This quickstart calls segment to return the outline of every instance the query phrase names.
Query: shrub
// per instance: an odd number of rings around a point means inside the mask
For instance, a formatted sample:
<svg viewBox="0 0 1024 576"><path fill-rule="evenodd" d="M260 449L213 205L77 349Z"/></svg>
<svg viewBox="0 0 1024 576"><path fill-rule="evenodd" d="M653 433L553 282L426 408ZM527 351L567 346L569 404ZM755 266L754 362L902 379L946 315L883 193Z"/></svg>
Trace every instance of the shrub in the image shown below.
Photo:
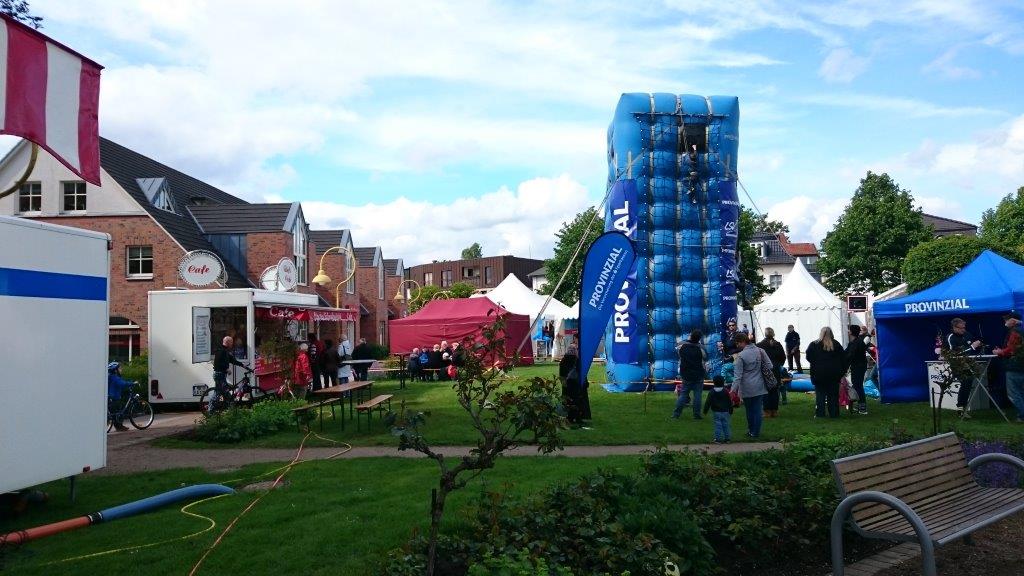
<svg viewBox="0 0 1024 576"><path fill-rule="evenodd" d="M977 469L975 476L978 482L984 487L999 488L1020 488L1024 483L1024 473L1012 465L1001 463L988 463ZM1019 443L1015 445L1002 441L979 441L962 440L966 458L969 461L978 456L989 453L1000 453L1012 455L1024 459L1024 444Z"/></svg>
<svg viewBox="0 0 1024 576"><path fill-rule="evenodd" d="M380 344L374 343L368 343L369 353L371 358L375 360L382 360L388 357L390 353L389 349L385 346Z"/></svg>
<svg viewBox="0 0 1024 576"><path fill-rule="evenodd" d="M252 408L236 407L204 417L197 425L193 435L198 440L223 443L235 443L249 440L281 430L293 424L294 420L291 410L305 403L295 400L280 401L266 401L256 404Z"/></svg>
<svg viewBox="0 0 1024 576"><path fill-rule="evenodd" d="M138 382L143 390L148 389L148 355L144 353L133 358L128 362L121 364L121 375L125 380Z"/></svg>

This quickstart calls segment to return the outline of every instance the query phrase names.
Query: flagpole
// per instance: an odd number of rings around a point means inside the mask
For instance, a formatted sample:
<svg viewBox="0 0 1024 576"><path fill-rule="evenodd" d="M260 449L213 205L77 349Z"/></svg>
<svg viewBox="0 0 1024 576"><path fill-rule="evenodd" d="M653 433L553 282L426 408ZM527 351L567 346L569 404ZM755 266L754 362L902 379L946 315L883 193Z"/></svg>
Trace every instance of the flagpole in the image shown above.
<svg viewBox="0 0 1024 576"><path fill-rule="evenodd" d="M30 159L23 175L8 189L0 193L0 199L1 199L13 193L21 188L29 178L35 166L38 155L39 148L37 144L30 141L26 140L31 146Z"/></svg>

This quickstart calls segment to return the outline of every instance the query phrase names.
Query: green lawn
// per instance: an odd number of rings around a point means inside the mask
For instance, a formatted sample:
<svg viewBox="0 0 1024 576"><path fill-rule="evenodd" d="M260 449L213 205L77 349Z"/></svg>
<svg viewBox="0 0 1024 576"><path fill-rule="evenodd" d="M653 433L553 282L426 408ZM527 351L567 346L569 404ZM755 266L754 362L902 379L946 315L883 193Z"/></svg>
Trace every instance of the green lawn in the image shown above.
<svg viewBox="0 0 1024 576"><path fill-rule="evenodd" d="M679 420L669 419L676 399L672 392L640 393L608 393L599 384L605 381L604 366L594 366L590 373L590 397L594 419L590 430L570 430L565 432L566 445L680 444L709 442L712 437L711 420L693 421L687 413ZM792 439L805 433L852 432L886 439L892 435L894 422L909 435L926 436L932 433L931 408L925 403L885 405L871 399L867 416L843 414L839 420L813 419L813 395L791 392L788 405L782 405L778 419L765 420L761 441ZM402 391L396 381L381 381L373 387L374 394L385 393L394 394L392 407L397 410L403 399L408 409L430 412L425 434L434 445L463 445L475 443L466 413L457 405L450 385L442 382L412 382ZM995 411L978 412L973 420L955 424L957 432L970 436L1005 439L1024 438L1024 426L1003 421ZM373 431L357 432L351 420L345 431L328 419L325 423L324 436L356 445L396 445L396 441L376 418L373 422ZM304 435L292 429L245 444L262 447L293 447L298 445ZM515 377L552 376L558 372L555 364L516 368ZM732 423L735 439L742 439L746 429L745 416L741 407L733 416ZM159 441L159 445L170 447L222 447L171 438ZM946 412L943 424L944 431L950 429L957 420L952 412ZM310 445L331 445L314 439Z"/></svg>
<svg viewBox="0 0 1024 576"><path fill-rule="evenodd" d="M287 486L268 494L235 527L207 559L198 574L235 574L278 576L282 574L370 574L374 565L390 550L403 545L414 528L426 528L430 488L436 484L436 464L423 460L377 458L306 462L295 467L287 477ZM28 543L20 548L0 549L0 572L31 575L119 574L144 576L187 574L225 526L255 498L255 494L242 493L197 505L191 511L214 518L218 527L199 536L147 548L46 565L53 562L148 543L174 539L203 529L208 523L179 513L180 506L172 506L149 514L98 525ZM0 533L74 517L185 485L251 478L280 465L255 465L232 474L212 474L193 469L108 477L84 475L79 481L77 504L69 504L66 481L46 485L52 502L29 512L15 522L0 520ZM638 468L639 457L571 458L504 458L495 469L451 497L445 518L455 524L483 489L523 494L533 492L559 479L571 479L601 467L631 472Z"/></svg>

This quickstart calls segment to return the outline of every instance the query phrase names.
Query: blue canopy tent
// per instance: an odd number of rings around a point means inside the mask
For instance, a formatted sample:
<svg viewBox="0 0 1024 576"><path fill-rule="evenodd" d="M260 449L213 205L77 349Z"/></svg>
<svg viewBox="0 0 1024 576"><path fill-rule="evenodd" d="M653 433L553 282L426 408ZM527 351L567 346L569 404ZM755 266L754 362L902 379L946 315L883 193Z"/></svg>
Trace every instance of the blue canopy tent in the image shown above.
<svg viewBox="0 0 1024 576"><path fill-rule="evenodd" d="M954 276L928 289L893 300L874 303L873 310L877 330L881 399L885 403L927 401L929 392L925 360L935 360L935 336L937 332L948 334L952 317L960 317L967 321L968 330L991 346L1000 344L1004 336L1001 314L1011 310L1024 310L1024 267L986 250Z"/></svg>

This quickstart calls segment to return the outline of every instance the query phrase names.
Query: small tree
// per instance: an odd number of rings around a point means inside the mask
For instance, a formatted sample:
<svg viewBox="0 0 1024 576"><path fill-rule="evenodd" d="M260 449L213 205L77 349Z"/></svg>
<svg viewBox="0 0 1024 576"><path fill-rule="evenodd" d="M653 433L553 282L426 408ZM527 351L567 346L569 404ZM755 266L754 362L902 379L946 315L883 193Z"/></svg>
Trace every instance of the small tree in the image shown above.
<svg viewBox="0 0 1024 576"><path fill-rule="evenodd" d="M940 357L946 363L939 369L937 384L940 392L933 415L933 433L938 434L942 428L942 401L945 396L951 396L957 392L952 389L954 383L959 383L960 386L969 386L973 380L980 377L980 368L973 358L963 351L941 348Z"/></svg>
<svg viewBox="0 0 1024 576"><path fill-rule="evenodd" d="M902 275L911 293L925 289L953 276L985 250L990 249L1014 261L1024 262L1024 251L1005 247L973 236L951 236L938 238L919 244L910 250L902 265Z"/></svg>
<svg viewBox="0 0 1024 576"><path fill-rule="evenodd" d="M824 285L837 294L857 289L881 292L893 287L901 281L901 265L908 252L916 245L931 238L932 232L923 222L920 209L915 209L912 197L908 190L903 190L886 174L875 174L869 171L856 190L850 203L822 244L823 253L818 262Z"/></svg>
<svg viewBox="0 0 1024 576"><path fill-rule="evenodd" d="M42 17L34 16L30 13L29 3L25 0L0 0L0 13L1 13L32 27L37 30L42 27Z"/></svg>
<svg viewBox="0 0 1024 576"><path fill-rule="evenodd" d="M476 288L474 285L466 282L459 282L451 285L448 289L452 298L468 298L475 292Z"/></svg>
<svg viewBox="0 0 1024 576"><path fill-rule="evenodd" d="M541 292L545 294L554 294L555 298L565 302L574 302L578 297L581 285L583 265L587 249L604 231L604 224L599 215L595 221L596 209L592 207L577 214L571 222L565 222L557 233L553 256L545 262L547 282ZM568 270L565 280L559 288L558 292L554 293L554 289L565 271ZM572 260L582 240L583 246L575 260Z"/></svg>
<svg viewBox="0 0 1024 576"><path fill-rule="evenodd" d="M741 295L741 303L746 307L751 307L760 302L763 297L772 291L760 273L760 258L756 249L750 245L752 239L755 233L763 231L774 232L788 232L788 227L780 222L768 220L764 217L759 215L749 208L743 207L740 214L738 235L739 275L744 289Z"/></svg>
<svg viewBox="0 0 1024 576"><path fill-rule="evenodd" d="M980 237L987 242L1003 246L1024 250L1024 187L1019 187L1015 195L1011 194L1003 198L995 208L986 210L983 214L981 222Z"/></svg>
<svg viewBox="0 0 1024 576"><path fill-rule="evenodd" d="M469 351L453 385L459 405L468 413L471 426L480 434L475 447L468 455L453 461L433 449L423 433L428 414L423 412L408 412L403 402L400 413L387 415L393 434L398 437L400 450L416 450L437 462L440 474L438 486L431 491L430 525L427 576L433 576L439 529L448 495L495 465L495 461L506 451L524 445L535 445L541 453L549 453L563 447L559 432L567 426L560 400L560 386L555 379L535 378L517 386L505 382L505 375L498 367L508 361L505 351L505 321L499 317L492 325L482 327L482 338L479 343L467 338L462 343L463 348Z"/></svg>
<svg viewBox="0 0 1024 576"><path fill-rule="evenodd" d="M466 248L461 251L461 259L478 259L483 257L481 244L474 242L473 244Z"/></svg>

